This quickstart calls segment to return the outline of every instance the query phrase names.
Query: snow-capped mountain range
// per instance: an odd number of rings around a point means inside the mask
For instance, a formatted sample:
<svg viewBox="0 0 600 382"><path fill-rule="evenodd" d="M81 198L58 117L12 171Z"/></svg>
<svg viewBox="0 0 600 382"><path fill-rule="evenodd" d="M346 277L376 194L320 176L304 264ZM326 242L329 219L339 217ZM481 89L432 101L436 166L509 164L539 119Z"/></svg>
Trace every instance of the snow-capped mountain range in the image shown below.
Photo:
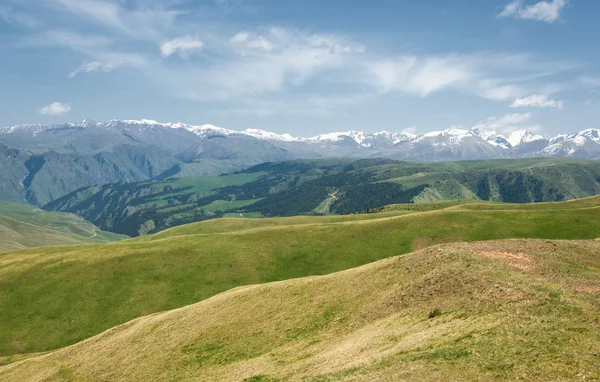
<svg viewBox="0 0 600 382"><path fill-rule="evenodd" d="M565 157L589 159L600 159L600 130L590 129L549 138L525 131L518 132L505 136L492 131L449 129L419 135L389 132L370 133L358 131L338 132L305 138L253 129L238 131L207 125L198 126L181 123L161 123L149 120L112 120L103 122L85 121L56 125L22 125L0 128L0 199L29 203L41 206L79 188L120 182L124 183L180 177L215 175L237 171L265 162L277 162L289 160L343 157L366 158L385 158L419 162L538 157Z"/></svg>
<svg viewBox="0 0 600 382"><path fill-rule="evenodd" d="M229 140L244 150L243 141L263 141L273 147L285 150L290 158L347 156L370 157L378 156L421 161L504 158L544 156L572 157L594 159L600 159L600 129L590 129L549 138L527 131L518 131L506 136L490 131L482 131L476 128L469 130L455 128L418 135L407 133L386 132L369 133L361 131L334 132L306 138L254 129L239 131L222 128L211 125L192 125L181 123L162 123L151 120L113 120L102 122L86 120L80 122L60 125L22 125L0 128L0 143L5 142L9 145L19 141L11 138L21 137L30 144L38 140L37 147L44 147L54 139L56 144L71 142L77 150L76 143L83 135L124 135L138 142L164 147L169 142L169 149L182 150L188 144L202 146L205 141L220 137L220 145L226 147ZM193 133L197 138L191 139L187 133ZM171 136L177 134L177 139Z"/></svg>

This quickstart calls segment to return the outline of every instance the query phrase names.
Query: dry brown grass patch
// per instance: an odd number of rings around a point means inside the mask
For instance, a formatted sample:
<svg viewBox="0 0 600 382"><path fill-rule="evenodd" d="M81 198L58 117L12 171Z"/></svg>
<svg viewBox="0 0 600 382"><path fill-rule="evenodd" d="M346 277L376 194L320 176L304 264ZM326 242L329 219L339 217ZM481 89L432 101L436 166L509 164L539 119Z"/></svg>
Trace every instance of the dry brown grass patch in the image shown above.
<svg viewBox="0 0 600 382"><path fill-rule="evenodd" d="M588 285L578 285L573 288L573 289L578 292L590 293L591 294L600 294L600 286Z"/></svg>
<svg viewBox="0 0 600 382"><path fill-rule="evenodd" d="M535 261L531 256L524 253L518 253L495 251L483 251L476 254L495 260L497 260L508 266L522 270L531 270L535 268Z"/></svg>

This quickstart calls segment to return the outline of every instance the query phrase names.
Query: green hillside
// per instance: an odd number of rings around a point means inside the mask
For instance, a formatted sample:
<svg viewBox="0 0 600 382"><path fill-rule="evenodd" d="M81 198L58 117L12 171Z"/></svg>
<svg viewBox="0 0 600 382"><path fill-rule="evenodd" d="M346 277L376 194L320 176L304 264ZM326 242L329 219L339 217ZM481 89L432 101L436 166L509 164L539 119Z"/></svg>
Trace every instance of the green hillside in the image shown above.
<svg viewBox="0 0 600 382"><path fill-rule="evenodd" d="M195 303L235 287L336 272L441 243L517 238L568 239L594 239L600 237L600 196L578 201L554 204L510 205L498 210L498 204L479 202L474 204L440 203L427 208L423 205L424 212L412 211L415 206L396 206L397 211L345 216L299 217L275 219L219 219L176 228L159 234L105 245L49 247L24 250L0 255L0 352L3 356L50 350L77 342L134 318Z"/></svg>
<svg viewBox="0 0 600 382"><path fill-rule="evenodd" d="M600 194L600 162L568 159L544 159L535 159L450 162L444 163L412 163L381 159L350 159L306 160L261 164L238 174L216 177L166 179L159 182L123 183L82 189L45 205L44 209L75 213L104 229L133 236L161 231L169 227L227 216L264 217L311 215L349 214L397 203L419 203L446 200L481 200L516 203L560 201Z"/></svg>
<svg viewBox="0 0 600 382"><path fill-rule="evenodd" d="M144 317L109 330L95 337L67 348L0 367L0 381L149 381L428 381L467 381L514 380L537 381L600 380L598 306L600 294L600 241L508 240L504 241L443 245L334 274L239 288L187 307Z"/></svg>
<svg viewBox="0 0 600 382"><path fill-rule="evenodd" d="M30 247L83 243L104 243L124 239L122 235L102 231L92 224L75 215L70 214L44 211L32 206L7 202L0 202L0 252Z"/></svg>

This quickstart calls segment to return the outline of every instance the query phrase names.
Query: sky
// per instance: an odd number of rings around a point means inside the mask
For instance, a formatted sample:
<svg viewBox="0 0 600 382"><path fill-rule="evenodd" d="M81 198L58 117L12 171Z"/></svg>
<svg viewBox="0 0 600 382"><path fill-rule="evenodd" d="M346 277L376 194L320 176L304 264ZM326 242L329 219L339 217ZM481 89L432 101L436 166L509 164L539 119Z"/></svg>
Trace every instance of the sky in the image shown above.
<svg viewBox="0 0 600 382"><path fill-rule="evenodd" d="M590 0L259 0L0 0L0 127L28 123L54 124L84 120L141 119L214 125L237 130L253 128L301 136L351 130L423 133L451 128L495 130L505 134L524 128L547 136L600 127L600 52L598 48L600 1Z"/></svg>

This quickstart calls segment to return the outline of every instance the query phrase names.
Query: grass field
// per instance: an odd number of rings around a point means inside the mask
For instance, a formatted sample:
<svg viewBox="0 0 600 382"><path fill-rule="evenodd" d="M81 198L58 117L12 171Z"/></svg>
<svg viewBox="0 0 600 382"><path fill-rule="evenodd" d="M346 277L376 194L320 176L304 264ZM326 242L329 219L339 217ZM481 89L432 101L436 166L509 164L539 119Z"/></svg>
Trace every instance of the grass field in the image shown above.
<svg viewBox="0 0 600 382"><path fill-rule="evenodd" d="M33 206L6 202L0 202L0 252L39 246L84 243L103 243L124 239L123 235L102 231L90 223L77 216L70 214L43 211Z"/></svg>
<svg viewBox="0 0 600 382"><path fill-rule="evenodd" d="M240 286L332 273L442 243L517 238L570 239L595 239L600 237L600 196L571 202L530 206L511 205L499 210L499 204L478 202L465 204L461 202L392 206L390 211L377 214L269 219L221 219L174 228L158 234L110 244L34 248L0 255L0 354L9 358L12 354L46 351L72 344L140 316L188 305Z"/></svg>
<svg viewBox="0 0 600 382"><path fill-rule="evenodd" d="M146 381L150 380L173 381L466 381L517 380L537 381L598 380L600 376L600 327L598 320L600 297L600 241L507 240L492 242L446 244L333 274L238 288L190 306L137 319L70 347L0 367L0 381Z"/></svg>

